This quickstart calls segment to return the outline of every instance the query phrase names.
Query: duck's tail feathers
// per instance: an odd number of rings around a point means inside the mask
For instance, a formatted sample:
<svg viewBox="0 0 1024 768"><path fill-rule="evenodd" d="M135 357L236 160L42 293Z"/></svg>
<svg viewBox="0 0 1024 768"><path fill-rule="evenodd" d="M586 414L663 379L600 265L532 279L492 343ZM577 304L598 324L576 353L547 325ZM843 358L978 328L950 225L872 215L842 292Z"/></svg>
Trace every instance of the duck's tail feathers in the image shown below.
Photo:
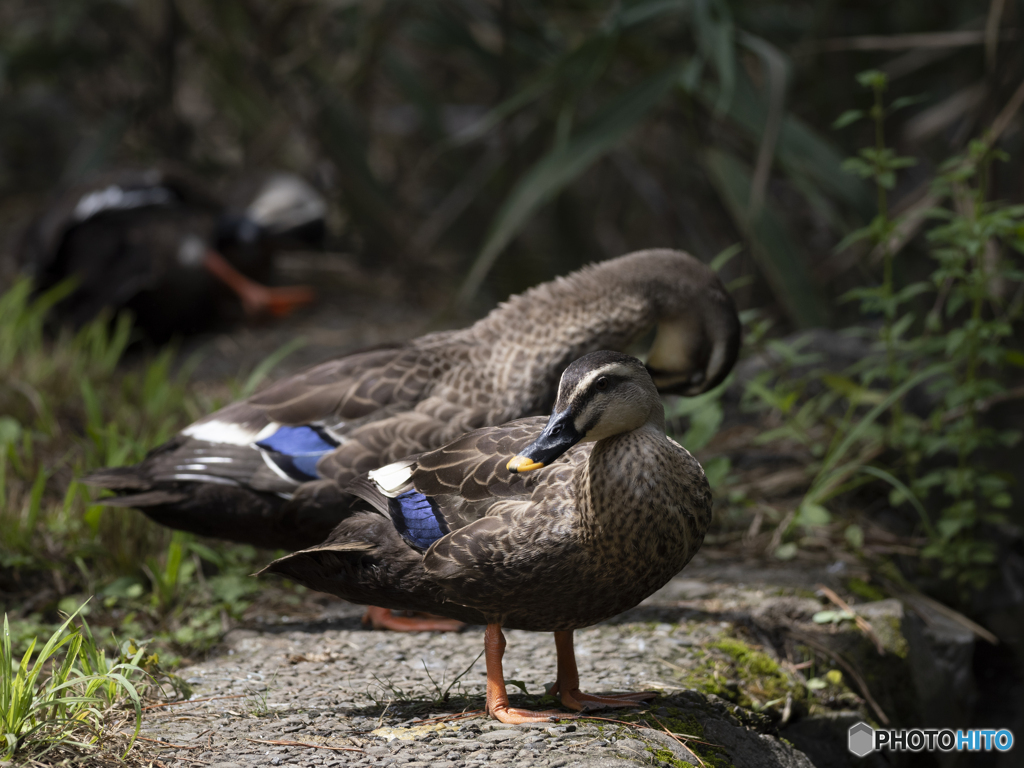
<svg viewBox="0 0 1024 768"><path fill-rule="evenodd" d="M81 482L87 485L117 491L145 491L152 487L151 482L139 472L138 467L132 466L125 467L112 467L100 469L81 478Z"/></svg>
<svg viewBox="0 0 1024 768"><path fill-rule="evenodd" d="M197 440L180 433L169 442L155 449L138 465L100 469L82 479L86 484L115 491L119 495L156 490L188 493L187 486L207 484L245 487L255 491L274 494L289 499L296 488L295 482L283 479L268 466L259 450L254 447ZM117 506L139 506L130 504L113 504Z"/></svg>
<svg viewBox="0 0 1024 768"><path fill-rule="evenodd" d="M98 499L97 503L112 507L138 509L155 522L178 530L268 548L300 549L322 542L346 512L351 498L327 481L308 482L297 488L294 483L283 480L268 467L259 451L248 446L199 440L181 434L153 451L138 465L97 470L82 480L88 484L113 491L117 495Z"/></svg>
<svg viewBox="0 0 1024 768"><path fill-rule="evenodd" d="M111 507L132 508L142 508L150 506L179 503L187 498L187 494L161 490L154 490L141 493L99 499L98 503ZM109 488L108 484L100 486Z"/></svg>
<svg viewBox="0 0 1024 768"><path fill-rule="evenodd" d="M357 509L337 526L325 543L276 559L260 572L277 574L315 590L332 594L354 603L379 606L396 610L414 610L425 611L472 623L485 623L484 617L477 611L446 601L439 586L427 576L422 567L422 554L408 545L396 531L391 520L370 509Z"/></svg>

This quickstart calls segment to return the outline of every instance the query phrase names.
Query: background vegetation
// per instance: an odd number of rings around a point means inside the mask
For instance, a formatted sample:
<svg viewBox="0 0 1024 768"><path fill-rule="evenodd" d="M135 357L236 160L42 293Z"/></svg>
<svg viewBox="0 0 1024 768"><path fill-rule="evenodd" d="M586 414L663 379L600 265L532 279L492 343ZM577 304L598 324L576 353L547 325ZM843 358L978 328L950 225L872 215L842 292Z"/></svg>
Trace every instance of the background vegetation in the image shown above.
<svg viewBox="0 0 1024 768"><path fill-rule="evenodd" d="M718 266L744 311L750 360L734 384L742 409L723 391L671 406L677 429L706 462L721 502L712 543L784 559L843 555L880 573L863 593L915 584L969 611L983 590L1002 589L997 564L1021 550L1021 498L1013 465L1021 418L1024 215L1024 4L1018 0L856 1L642 0L631 2L500 0L218 0L6 0L0 7L0 239L4 259L0 320L0 606L11 614L12 655L94 595L84 612L96 626L116 628L119 639L155 637L173 655L200 652L244 613L259 585L246 578L259 554L164 531L135 515L103 513L75 479L92 467L135 461L192 419L256 387L270 366L200 389L172 348L123 365L130 321L102 319L79 332L47 336L42 319L55 294L33 304L11 265L19 231L52 190L113 166L175 162L217 185L252 168L291 168L315 182L331 200L329 248L354 254L361 264L469 319L510 293L590 261L653 245L683 248ZM752 476L735 447L739 436L793 462L792 475ZM791 332L812 327L846 328L821 344ZM836 361L837 339L853 344L855 361Z"/></svg>
<svg viewBox="0 0 1024 768"><path fill-rule="evenodd" d="M852 316L828 299L866 279L860 252L834 253L836 241L873 214L871 188L840 169L843 158L872 137L869 124L835 134L830 123L843 111L863 104L852 77L871 66L887 73L893 98L918 100L896 116L889 136L921 160L889 196L896 207L916 201L941 162L990 127L1011 100L1024 72L1018 3L1011 0L931 3L788 2L762 3L716 0L647 0L626 3L439 0L435 2L327 2L52 0L42 3L11 1L0 12L0 196L17 215L53 187L112 164L176 160L213 179L256 166L290 167L314 179L332 195L338 243L391 268L429 261L451 267L454 276L475 265L460 297L469 303L490 267L496 280L477 306L583 262L652 243L685 247L706 260L741 238L750 246L730 267L736 275L758 275L739 294L751 307L772 304L789 323L815 325ZM1019 130L1003 144L1014 160L991 179L996 200L1021 194Z"/></svg>

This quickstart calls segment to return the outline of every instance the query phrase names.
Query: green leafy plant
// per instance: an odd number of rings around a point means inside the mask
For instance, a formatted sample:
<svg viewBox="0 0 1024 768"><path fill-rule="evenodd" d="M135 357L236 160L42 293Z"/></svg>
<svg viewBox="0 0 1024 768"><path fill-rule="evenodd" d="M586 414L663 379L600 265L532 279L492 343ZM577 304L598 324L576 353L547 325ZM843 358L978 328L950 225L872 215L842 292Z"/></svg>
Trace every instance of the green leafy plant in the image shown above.
<svg viewBox="0 0 1024 768"><path fill-rule="evenodd" d="M141 727L142 708L137 684L145 675L139 664L144 652L141 648L129 659L112 664L97 646L85 622L80 627L73 624L75 613L68 617L37 652L34 639L20 661L14 656L8 621L5 613L0 649L0 732L4 736L3 757L26 756L38 759L57 747L66 746L87 750L100 741L105 733L105 712L123 700L130 701L134 713L135 729L122 758L130 750Z"/></svg>
<svg viewBox="0 0 1024 768"><path fill-rule="evenodd" d="M783 425L764 439L787 437L802 443L820 461L793 522L808 527L826 525L833 519L825 503L868 482L882 481L890 486L890 503L912 505L929 542L921 554L939 565L939 575L965 586L982 585L995 558L995 543L981 528L1005 521L1001 511L1012 504L1010 480L977 460L981 450L1015 445L1021 435L983 424L979 417L993 404L1020 394L1008 388L1012 369L1021 367L1021 357L1012 340L1012 325L1022 318L1020 291L1024 281L1019 255L1024 252L1024 207L989 201L985 195L991 164L1005 158L985 140L973 141L965 155L952 158L940 168L932 187L934 201L950 200L949 208L936 205L927 213L932 224L924 237L933 266L929 279L900 285L895 281L892 247L895 233L906 225L905 216L889 216L886 193L894 187L898 170L914 164L885 146L884 118L913 100L902 99L885 106L886 76L871 70L857 79L875 95L869 112L851 111L836 121L841 128L867 116L874 121L875 144L847 162L847 170L875 181L880 209L870 224L846 237L839 249L864 240L882 261L882 276L876 285L854 289L846 297L858 301L864 320L880 319L880 330L862 329L864 337L878 336L863 359L841 374L814 369L805 377L786 381L777 368L751 383L747 395L782 415ZM927 412L909 410L904 402L911 391L920 392ZM845 532L852 547L860 549L864 534L852 526ZM806 395L811 381L822 391ZM792 362L798 350L786 350Z"/></svg>

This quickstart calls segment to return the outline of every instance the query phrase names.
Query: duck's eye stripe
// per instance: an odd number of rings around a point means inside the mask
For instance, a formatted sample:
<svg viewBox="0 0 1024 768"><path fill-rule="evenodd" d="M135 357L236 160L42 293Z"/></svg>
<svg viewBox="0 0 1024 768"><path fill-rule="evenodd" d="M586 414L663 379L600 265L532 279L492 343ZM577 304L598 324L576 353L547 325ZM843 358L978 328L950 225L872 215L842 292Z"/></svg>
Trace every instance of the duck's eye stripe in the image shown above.
<svg viewBox="0 0 1024 768"><path fill-rule="evenodd" d="M606 375L594 380L593 380L572 404L575 411L579 412L599 393L606 393L616 385L624 380L624 377ZM602 387L598 387L598 383L602 378L607 384Z"/></svg>
<svg viewBox="0 0 1024 768"><path fill-rule="evenodd" d="M413 489L388 500L389 511L396 529L407 543L421 550L425 550L437 540L449 532L449 527L438 507L432 499Z"/></svg>

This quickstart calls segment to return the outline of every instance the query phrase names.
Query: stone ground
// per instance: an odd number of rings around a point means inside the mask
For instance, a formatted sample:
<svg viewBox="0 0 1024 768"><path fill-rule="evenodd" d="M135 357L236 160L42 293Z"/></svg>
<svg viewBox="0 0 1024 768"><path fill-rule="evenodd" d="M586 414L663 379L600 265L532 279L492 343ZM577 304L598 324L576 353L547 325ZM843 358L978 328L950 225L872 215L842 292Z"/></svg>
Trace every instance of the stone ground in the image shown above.
<svg viewBox="0 0 1024 768"><path fill-rule="evenodd" d="M688 688L683 678L709 641L730 635L749 610L785 594L808 594L815 583L832 581L825 569L747 571L747 583L736 583L734 572L699 557L684 573L637 608L609 622L576 632L576 647L583 689L588 691L657 690L660 697L646 709L594 712L602 718L510 727L484 717L481 710L485 681L481 627L469 627L460 633L394 633L365 630L360 624L361 608L331 598L321 600L298 617L271 613L229 633L215 655L179 671L193 687L193 701L148 710L142 727L146 750L168 768L298 765L303 766L388 766L450 768L488 764L526 767L734 765L741 768L814 765L805 754L779 738L771 720ZM521 683L531 695L512 695L513 704L545 708L538 695L556 676L552 635L509 630L505 666L510 693ZM836 744L811 744L819 755L827 755L832 746L845 755L845 724L832 737ZM624 716L650 727L612 722Z"/></svg>

